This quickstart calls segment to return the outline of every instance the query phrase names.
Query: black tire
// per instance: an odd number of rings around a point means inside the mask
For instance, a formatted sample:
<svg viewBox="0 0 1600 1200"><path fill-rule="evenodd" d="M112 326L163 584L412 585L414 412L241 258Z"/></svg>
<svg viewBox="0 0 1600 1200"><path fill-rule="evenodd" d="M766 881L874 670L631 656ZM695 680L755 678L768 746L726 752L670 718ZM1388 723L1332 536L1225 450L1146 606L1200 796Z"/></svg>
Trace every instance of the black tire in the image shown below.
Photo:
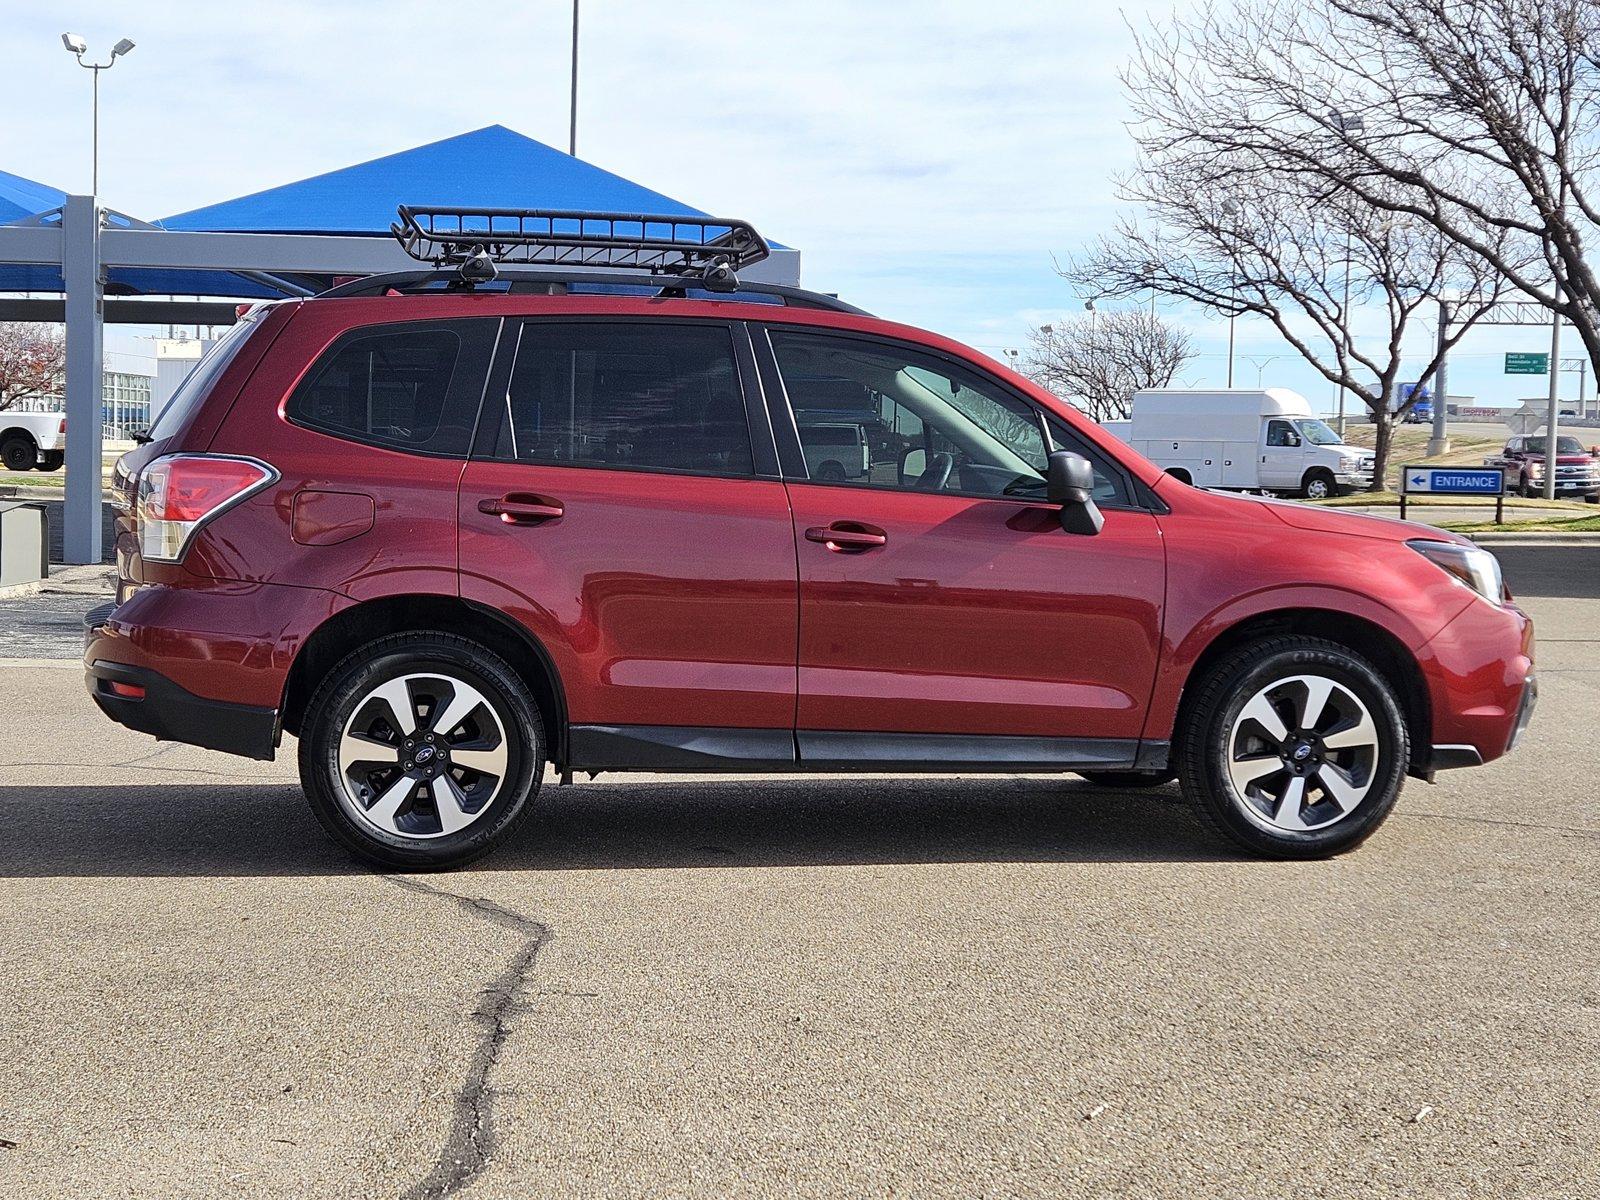
<svg viewBox="0 0 1600 1200"><path fill-rule="evenodd" d="M510 835L530 811L543 774L546 744L542 717L525 684L502 658L468 639L449 634L418 632L386 636L350 653L327 674L308 705L302 724L299 759L302 784L313 812L330 836L352 853L380 867L422 872L457 867L481 857ZM402 676L438 672L472 686L485 697L504 730L507 764L499 787L464 827L451 834L408 836L386 832L355 815L359 800L346 788L337 754L344 728L375 687ZM443 714L436 708L418 723L418 735Z"/></svg>
<svg viewBox="0 0 1600 1200"><path fill-rule="evenodd" d="M841 482L847 480L847 474L843 465L836 460L828 460L819 465L814 475L815 479L820 482Z"/></svg>
<svg viewBox="0 0 1600 1200"><path fill-rule="evenodd" d="M37 461L37 447L33 439L25 434L13 434L0 444L0 464L8 471L20 472L32 469Z"/></svg>
<svg viewBox="0 0 1600 1200"><path fill-rule="evenodd" d="M1307 636L1279 636L1265 639L1231 654L1198 683L1193 704L1187 706L1178 757L1179 779L1183 791L1222 836L1260 855L1285 859L1314 859L1352 849L1371 835L1389 814L1403 787L1410 750L1409 735L1402 709L1389 682L1362 657L1338 643ZM1239 793L1230 777L1230 736L1245 705L1276 681L1299 675L1321 676L1349 690L1365 707L1375 729L1376 758L1367 774L1371 784L1363 799L1345 814L1320 827L1300 832L1266 828L1246 814L1255 807Z"/></svg>
<svg viewBox="0 0 1600 1200"><path fill-rule="evenodd" d="M1097 786L1122 790L1140 789L1161 786L1172 781L1177 775L1176 771L1170 769L1158 771L1078 771L1077 775Z"/></svg>
<svg viewBox="0 0 1600 1200"><path fill-rule="evenodd" d="M1337 497L1341 492L1336 478L1329 469L1318 467L1307 471L1302 482L1302 494L1309 499L1320 499Z"/></svg>
<svg viewBox="0 0 1600 1200"><path fill-rule="evenodd" d="M64 451L43 451L37 469L48 472L58 470L64 465Z"/></svg>

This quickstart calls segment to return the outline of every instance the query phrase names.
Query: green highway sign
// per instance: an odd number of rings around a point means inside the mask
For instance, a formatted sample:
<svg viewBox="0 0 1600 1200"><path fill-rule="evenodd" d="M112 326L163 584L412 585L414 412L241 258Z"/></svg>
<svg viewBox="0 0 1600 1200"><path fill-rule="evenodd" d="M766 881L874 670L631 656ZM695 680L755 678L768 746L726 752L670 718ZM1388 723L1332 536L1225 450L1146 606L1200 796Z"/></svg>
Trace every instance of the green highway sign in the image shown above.
<svg viewBox="0 0 1600 1200"><path fill-rule="evenodd" d="M1533 375L1546 375L1549 370L1549 355L1544 352L1507 352L1505 356L1504 374Z"/></svg>

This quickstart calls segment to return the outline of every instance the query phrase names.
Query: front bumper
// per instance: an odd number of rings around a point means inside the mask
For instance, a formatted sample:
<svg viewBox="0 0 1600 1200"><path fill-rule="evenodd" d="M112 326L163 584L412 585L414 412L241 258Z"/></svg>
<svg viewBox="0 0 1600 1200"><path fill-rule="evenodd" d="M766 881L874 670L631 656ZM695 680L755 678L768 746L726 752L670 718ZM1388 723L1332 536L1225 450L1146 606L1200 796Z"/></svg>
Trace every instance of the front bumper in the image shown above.
<svg viewBox="0 0 1600 1200"><path fill-rule="evenodd" d="M1511 751L1525 733L1537 700L1537 684L1533 665L1534 639L1531 619L1512 605L1493 605L1475 600L1418 651L1418 660L1428 687L1432 729L1430 752L1416 764L1425 771L1487 763Z"/></svg>

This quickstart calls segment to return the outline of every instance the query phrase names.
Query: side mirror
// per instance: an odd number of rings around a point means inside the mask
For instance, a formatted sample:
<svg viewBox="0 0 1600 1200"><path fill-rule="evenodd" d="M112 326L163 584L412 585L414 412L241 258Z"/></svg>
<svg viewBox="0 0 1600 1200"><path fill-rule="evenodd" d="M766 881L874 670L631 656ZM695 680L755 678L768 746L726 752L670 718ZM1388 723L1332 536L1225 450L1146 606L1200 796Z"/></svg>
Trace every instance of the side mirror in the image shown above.
<svg viewBox="0 0 1600 1200"><path fill-rule="evenodd" d="M1293 448L1297 448L1301 446L1302 442L1299 435L1291 432L1286 437L1286 446Z"/></svg>
<svg viewBox="0 0 1600 1200"><path fill-rule="evenodd" d="M899 485L903 486L910 480L919 480L927 470L928 464L927 450L920 447L910 447L901 451L898 461L897 473Z"/></svg>
<svg viewBox="0 0 1600 1200"><path fill-rule="evenodd" d="M1065 532L1084 535L1097 535L1103 527L1104 519L1093 498L1093 467L1086 458L1071 451L1058 450L1049 453L1047 471L1047 498L1049 502L1060 506L1060 524Z"/></svg>

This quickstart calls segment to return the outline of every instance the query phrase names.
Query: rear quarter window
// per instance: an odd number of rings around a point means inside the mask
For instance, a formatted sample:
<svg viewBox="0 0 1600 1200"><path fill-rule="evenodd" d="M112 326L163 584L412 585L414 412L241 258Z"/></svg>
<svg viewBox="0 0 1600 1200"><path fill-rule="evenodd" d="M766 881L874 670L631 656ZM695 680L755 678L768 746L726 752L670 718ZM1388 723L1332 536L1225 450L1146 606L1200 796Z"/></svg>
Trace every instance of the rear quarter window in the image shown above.
<svg viewBox="0 0 1600 1200"><path fill-rule="evenodd" d="M289 399L285 413L292 423L352 441L423 454L466 458L471 443L499 321L477 318L366 327L346 333L324 352Z"/></svg>

